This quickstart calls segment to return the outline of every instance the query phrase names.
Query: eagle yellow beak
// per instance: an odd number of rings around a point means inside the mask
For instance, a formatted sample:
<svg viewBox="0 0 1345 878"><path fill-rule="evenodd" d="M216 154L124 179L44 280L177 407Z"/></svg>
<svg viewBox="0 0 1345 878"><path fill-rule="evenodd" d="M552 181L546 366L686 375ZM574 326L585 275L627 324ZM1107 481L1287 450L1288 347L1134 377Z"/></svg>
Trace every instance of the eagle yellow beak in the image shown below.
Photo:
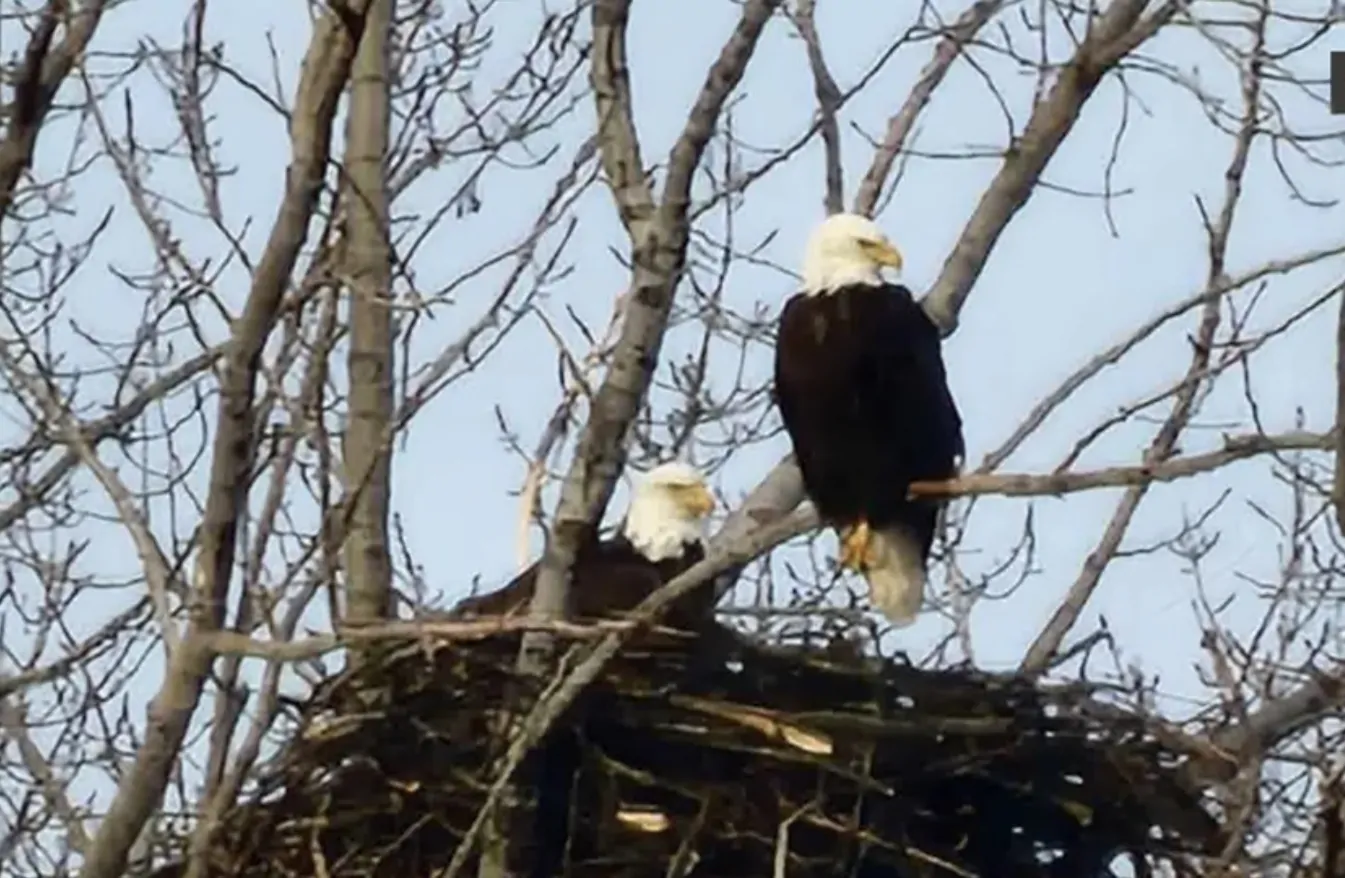
<svg viewBox="0 0 1345 878"><path fill-rule="evenodd" d="M674 488L674 495L679 506L689 515L696 519L704 518L715 508L716 502L713 494L705 485L698 484L694 485L680 486Z"/></svg>
<svg viewBox="0 0 1345 878"><path fill-rule="evenodd" d="M888 267L899 270L903 267L903 257L895 246L887 242L878 241L874 242L866 241L861 244L867 256L880 266Z"/></svg>

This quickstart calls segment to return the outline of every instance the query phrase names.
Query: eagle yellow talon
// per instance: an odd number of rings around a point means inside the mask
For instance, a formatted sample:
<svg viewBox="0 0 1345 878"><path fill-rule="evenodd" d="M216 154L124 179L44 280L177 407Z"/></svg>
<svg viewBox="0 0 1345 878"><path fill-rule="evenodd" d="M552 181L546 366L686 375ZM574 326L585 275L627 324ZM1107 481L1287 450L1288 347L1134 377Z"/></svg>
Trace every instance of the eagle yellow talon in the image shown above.
<svg viewBox="0 0 1345 878"><path fill-rule="evenodd" d="M838 562L842 568L861 571L867 567L870 556L871 533L867 521L861 520L856 526L843 529L841 533L841 544Z"/></svg>

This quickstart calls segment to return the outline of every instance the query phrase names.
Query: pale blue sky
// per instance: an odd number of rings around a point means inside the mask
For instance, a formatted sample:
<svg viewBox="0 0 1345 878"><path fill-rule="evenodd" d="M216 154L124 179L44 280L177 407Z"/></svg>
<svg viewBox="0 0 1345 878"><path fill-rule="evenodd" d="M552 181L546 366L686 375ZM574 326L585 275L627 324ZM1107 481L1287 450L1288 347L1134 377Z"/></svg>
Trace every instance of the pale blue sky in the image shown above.
<svg viewBox="0 0 1345 878"><path fill-rule="evenodd" d="M1115 237L1099 201L1040 189L1001 239L945 352L973 463L1001 443L1039 399L1092 354L1203 284L1206 252L1195 197L1217 208L1232 141L1209 127L1196 100L1156 74L1130 73L1126 84L1135 94L1112 179ZM539 321L529 317L483 365L420 415L394 465L394 503L431 588L456 597L478 573L489 587L513 571L516 497L525 467L502 444L493 409L497 406L530 450L557 400L555 353ZM1223 534L1204 571L1213 594L1238 594L1229 620L1245 631L1260 615L1240 574L1273 578L1278 564L1276 534L1246 507L1250 498L1281 514L1290 500L1261 460L1151 492L1125 545L1138 549L1231 488L1233 495L1210 523ZM637 4L629 37L638 119L647 163L662 162L738 9L720 0ZM1198 628L1191 613L1194 588L1178 559L1162 551L1114 563L1080 624L1081 633L1105 615L1128 660L1162 676L1165 694L1197 696ZM979 664L999 669L1019 658L1096 543L1118 493L1102 491L1034 501L1040 570L1008 601L983 603L973 617ZM496 250L520 239L593 120L587 102L545 141L560 144L558 156L539 172L493 167L482 177L480 213L444 223L419 250L412 267L421 292L430 291ZM148 269L155 256L106 160L74 186L62 234L89 227L109 207L115 219L68 295L71 315L104 333L126 335L137 326L142 299L106 272ZM891 204L878 219L907 256L906 282L922 291L934 278L1000 160L912 158ZM250 219L245 245L255 260L274 214L289 152L284 122L246 91L222 81L211 103L221 159L239 168L222 186L225 211L234 227ZM1187 366L1194 316L1177 321L1064 407L1004 469L1017 472L1052 469L1082 433L1120 406L1173 382ZM1291 201L1263 143L1256 149L1227 266L1234 273L1343 240L1345 211L1308 209ZM1302 406L1312 430L1331 424L1333 304L1255 355L1253 375L1263 421L1271 433L1292 429L1295 407ZM807 128L815 108L802 45L779 19L770 26L737 97L733 118L736 135L757 147L780 146ZM764 254L795 269L804 236L822 214L821 147L817 141L751 190L734 222L740 247L777 233ZM214 3L206 32L238 70L266 82L271 68L265 34L273 35L285 98L291 98L309 28L303 3ZM580 202L569 277L552 289L544 308L561 319L566 305L600 327L626 275L610 251L626 249L606 191L593 187ZM980 72L959 62L920 122L914 150L930 155L1004 144L1006 119ZM869 0L822 0L818 21L834 75L846 88L910 22L909 3L882 12ZM844 114L847 204L872 151L850 122L878 136L931 54L930 40L905 47ZM1050 183L1078 190L1099 191L1124 102L1122 86L1108 80L1046 173ZM973 579L993 567L1018 538L1026 503L994 498L978 504L960 563ZM492 270L463 288L419 328L412 359L422 364L452 342L495 294L502 271ZM1237 104L1237 84L1228 65L1188 28L1159 36L1146 51ZM182 0L145 15L145 4L129 4L110 15L95 45L103 52L131 52L145 36L176 44ZM1271 280L1251 324L1268 327L1318 296L1342 274L1339 261ZM496 47L483 66L473 93L488 93L515 61L511 48L529 41L539 5L531 0L499 0ZM1204 405L1199 424L1180 444L1187 453L1214 447L1221 433L1251 430L1239 378L1229 375ZM104 580L136 570L136 558L123 531L89 524L56 540L90 539L81 572ZM773 318L794 283L779 271L742 265L729 276L725 301L743 314L759 302ZM175 135L171 105L144 70L131 78L138 136L146 143ZM734 456L715 482L730 498L747 492L788 447L783 435ZM1020 131L1030 106L1034 75L984 49L974 57L1001 90ZM1154 426L1130 423L1098 444L1081 462L1085 468L1136 462ZM449 165L427 176L397 208L400 215L432 213L456 189L465 172ZM86 632L140 594L129 589L82 597L66 620ZM1336 131L1324 108L1281 86L1275 96L1300 130ZM194 258L224 256L221 236L178 215L174 231ZM49 130L41 144L39 169L49 174L67 158L74 129L68 124ZM1307 170L1291 157L1310 196L1333 200L1345 192L1340 171ZM194 204L200 197L188 167L155 168L152 183ZM132 685L131 716L138 718L157 681L158 653L154 651ZM901 637L915 655L937 640L945 624L931 617ZM246 277L232 264L215 289L235 309L246 295ZM759 381L769 373L771 350L756 344L742 367ZM727 348L717 361L716 381L728 386L737 360ZM115 131L123 129L121 94L104 105ZM1037 10L1029 3L1006 15L1009 28L1024 40L1018 16ZM1302 34L1283 25L1270 42L1281 49ZM1328 43L1304 55L1325 75ZM665 345L665 361L695 338L683 333ZM192 512L178 510L180 539L189 534ZM95 57L90 66L106 72L126 62ZM166 509L155 508L156 532L167 538ZM934 3L950 19L962 4Z"/></svg>

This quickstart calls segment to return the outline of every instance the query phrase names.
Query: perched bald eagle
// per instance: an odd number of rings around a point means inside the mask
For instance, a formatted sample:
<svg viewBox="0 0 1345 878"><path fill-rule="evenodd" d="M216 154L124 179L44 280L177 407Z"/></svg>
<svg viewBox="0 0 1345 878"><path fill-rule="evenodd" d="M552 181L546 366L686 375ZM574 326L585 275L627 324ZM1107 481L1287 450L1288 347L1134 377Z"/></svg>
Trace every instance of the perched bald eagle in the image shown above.
<svg viewBox="0 0 1345 878"><path fill-rule="evenodd" d="M947 385L939 331L905 286L884 281L883 268L901 269L902 257L875 223L859 215L840 214L829 217L812 233L805 256L802 291L787 301L779 319L774 374L775 397L809 496L824 523L838 529L841 539L841 566L861 572L868 582L872 602L895 625L911 624L921 607L928 555L937 524L938 501L907 498L910 482L952 479L965 452L959 412Z"/></svg>
<svg viewBox="0 0 1345 878"><path fill-rule="evenodd" d="M632 609L648 595L704 558L705 519L714 507L714 497L701 474L687 464L672 462L655 467L636 481L627 512L619 534L605 541L595 537L580 549L574 567L570 598L572 619L609 618ZM507 615L526 612L538 575L539 565L535 563L498 591L465 599L453 608L451 615ZM694 630L713 618L714 598L712 585L705 583L670 607L661 620L666 626Z"/></svg>

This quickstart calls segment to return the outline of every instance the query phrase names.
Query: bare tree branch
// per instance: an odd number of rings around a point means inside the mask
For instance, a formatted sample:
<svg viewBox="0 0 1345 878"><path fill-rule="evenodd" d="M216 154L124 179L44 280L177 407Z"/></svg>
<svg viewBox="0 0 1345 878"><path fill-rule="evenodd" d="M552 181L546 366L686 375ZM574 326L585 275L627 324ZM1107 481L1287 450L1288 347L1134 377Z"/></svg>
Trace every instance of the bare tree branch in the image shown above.
<svg viewBox="0 0 1345 878"><path fill-rule="evenodd" d="M594 39L590 75L598 117L598 140L603 166L631 247L633 270L620 330L607 374L591 401L589 415L565 479L552 530L543 553L529 615L547 621L563 617L567 602L568 578L580 547L595 529L609 501L626 455L626 437L649 388L686 257L690 232L688 215L692 179L726 102L741 79L766 24L782 0L747 0L737 26L708 74L682 132L671 151L661 202L655 207L644 169L633 119L626 42L631 0L594 0L592 18ZM460 844L448 871L455 876L489 820L494 829L484 846L480 872L484 878L498 878L515 870L512 855L527 837L523 798L509 784L518 762L504 761L494 798L485 804L472 832ZM544 631L525 633L519 655L520 671L537 676L545 671L554 645Z"/></svg>
<svg viewBox="0 0 1345 878"><path fill-rule="evenodd" d="M792 18L804 43L814 81L824 147L825 173L824 207L828 214L840 213L844 208L844 185L838 110L843 97L825 59L815 21L816 0L800 0Z"/></svg>
<svg viewBox="0 0 1345 878"><path fill-rule="evenodd" d="M605 510L625 456L624 439L648 388L661 346L674 291L684 264L689 233L687 215L692 176L729 95L741 79L756 43L780 0L748 0L738 24L712 68L671 153L661 204L654 211L634 131L625 54L625 31L631 0L597 0L593 6L594 46L591 78L597 103L603 164L631 244L633 269L624 320L609 369L594 398L556 511L552 537L543 556L531 611L545 619L559 615L564 605L564 582L582 540Z"/></svg>
<svg viewBox="0 0 1345 878"><path fill-rule="evenodd" d="M1027 203L1049 161L1078 120L1082 109L1104 77L1125 55L1159 30L1176 12L1176 2L1167 3L1146 18L1142 17L1149 0L1115 0L1093 22L1090 30L1070 60L1060 68L1049 94L1036 106L1022 134L987 189L934 284L921 304L947 336L956 329L958 317L994 246L1014 215Z"/></svg>
<svg viewBox="0 0 1345 878"><path fill-rule="evenodd" d="M1335 417L1336 441L1333 490L1337 528L1341 534L1345 536L1345 293L1343 293L1338 308L1336 339L1336 382L1337 392Z"/></svg>
<svg viewBox="0 0 1345 878"><path fill-rule="evenodd" d="M970 496L991 494L1009 496L1056 496L1088 490L1132 486L1148 486L1182 479L1221 468L1231 463L1257 455L1297 450L1320 450L1330 448L1334 440L1333 434L1291 433L1277 436L1247 435L1226 438L1223 449L1200 454L1168 458L1135 466L1114 467L1090 472L1059 472L1042 475L1020 474L974 474L943 482L913 482L910 489L911 496Z"/></svg>
<svg viewBox="0 0 1345 878"><path fill-rule="evenodd" d="M916 122L967 43L992 19L1004 4L1004 0L979 0L966 9L951 26L936 48L933 57L923 70L899 111L889 121L882 144L875 154L856 195L854 206L855 212L872 217L897 157L905 147Z"/></svg>
<svg viewBox="0 0 1345 878"><path fill-rule="evenodd" d="M108 0L90 0L72 11L64 0L49 0L25 50L23 64L13 85L13 97L10 103L4 139L0 143L0 218L9 213L14 190L22 174L30 167L43 123L59 89L77 61L82 57L109 4ZM53 49L51 44L58 26L65 24L65 37Z"/></svg>

